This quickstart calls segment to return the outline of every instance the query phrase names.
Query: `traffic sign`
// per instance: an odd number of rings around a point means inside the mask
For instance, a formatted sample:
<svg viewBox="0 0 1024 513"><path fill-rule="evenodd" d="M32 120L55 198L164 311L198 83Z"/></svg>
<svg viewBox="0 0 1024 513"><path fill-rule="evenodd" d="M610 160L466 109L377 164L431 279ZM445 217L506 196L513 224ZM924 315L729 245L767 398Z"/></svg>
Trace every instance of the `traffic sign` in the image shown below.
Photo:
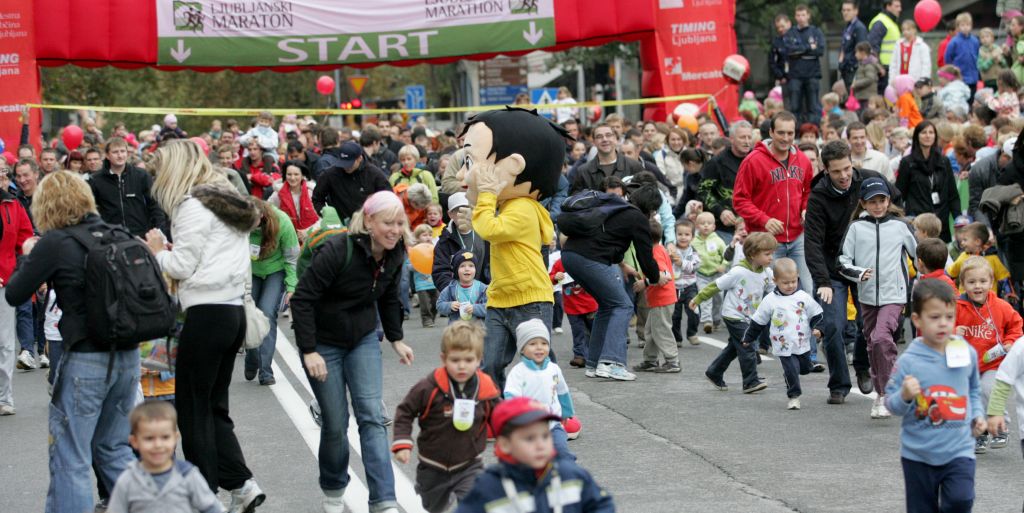
<svg viewBox="0 0 1024 513"><path fill-rule="evenodd" d="M531 103L535 105L541 105L554 104L557 98L558 88L536 88L538 89L530 89ZM538 108L539 114L550 119L555 119L555 111L552 109L546 109Z"/></svg>
<svg viewBox="0 0 1024 513"><path fill-rule="evenodd" d="M355 96L360 96L369 78L368 76L362 75L354 75L347 77L349 83Z"/></svg>
<svg viewBox="0 0 1024 513"><path fill-rule="evenodd" d="M405 98L406 108L412 110L422 110L426 108L426 93L424 85L414 85L405 87Z"/></svg>
<svg viewBox="0 0 1024 513"><path fill-rule="evenodd" d="M518 94L527 92L526 86L494 86L492 87L480 87L480 105L510 105L514 103L515 99Z"/></svg>

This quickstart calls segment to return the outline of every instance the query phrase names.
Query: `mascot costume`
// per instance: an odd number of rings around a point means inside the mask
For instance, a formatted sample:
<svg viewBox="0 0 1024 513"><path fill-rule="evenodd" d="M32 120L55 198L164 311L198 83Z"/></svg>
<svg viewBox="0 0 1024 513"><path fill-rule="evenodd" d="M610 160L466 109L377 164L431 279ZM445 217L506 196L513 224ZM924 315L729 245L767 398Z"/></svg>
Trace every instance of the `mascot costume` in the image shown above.
<svg viewBox="0 0 1024 513"><path fill-rule="evenodd" d="M505 387L504 370L516 355L516 328L522 321L541 318L550 332L553 304L553 291L541 248L553 242L554 228L549 214L539 201L557 193L567 142L572 139L564 129L539 116L536 111L508 107L504 110L487 111L468 119L462 133L466 157L458 176L467 188L467 198L473 206L472 223L474 230L491 245L491 282L488 288L485 346L483 368L495 381L501 390Z"/></svg>

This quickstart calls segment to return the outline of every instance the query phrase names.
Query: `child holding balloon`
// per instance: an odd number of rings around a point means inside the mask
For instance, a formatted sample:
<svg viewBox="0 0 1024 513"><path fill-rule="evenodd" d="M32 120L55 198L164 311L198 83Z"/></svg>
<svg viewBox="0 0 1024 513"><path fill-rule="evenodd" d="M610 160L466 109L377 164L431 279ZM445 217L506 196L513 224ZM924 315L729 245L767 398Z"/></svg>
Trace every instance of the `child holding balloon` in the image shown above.
<svg viewBox="0 0 1024 513"><path fill-rule="evenodd" d="M417 265L413 265L414 270L413 277L414 290L418 296L422 325L426 328L434 328L437 312L436 304L438 297L438 292L433 282L431 274L420 272ZM433 228L427 224L420 224L414 230L413 237L419 247L425 244L429 245L431 255L433 246Z"/></svg>

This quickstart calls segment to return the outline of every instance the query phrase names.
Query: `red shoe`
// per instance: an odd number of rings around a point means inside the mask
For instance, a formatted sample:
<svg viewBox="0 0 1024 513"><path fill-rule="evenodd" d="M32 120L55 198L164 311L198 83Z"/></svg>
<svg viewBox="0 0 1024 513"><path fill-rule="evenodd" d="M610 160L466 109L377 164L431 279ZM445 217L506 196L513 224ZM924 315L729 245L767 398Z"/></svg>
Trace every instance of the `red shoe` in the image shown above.
<svg viewBox="0 0 1024 513"><path fill-rule="evenodd" d="M568 440L574 440L578 438L581 432L582 428L581 424L576 417L571 417L562 421L562 425L566 432Z"/></svg>

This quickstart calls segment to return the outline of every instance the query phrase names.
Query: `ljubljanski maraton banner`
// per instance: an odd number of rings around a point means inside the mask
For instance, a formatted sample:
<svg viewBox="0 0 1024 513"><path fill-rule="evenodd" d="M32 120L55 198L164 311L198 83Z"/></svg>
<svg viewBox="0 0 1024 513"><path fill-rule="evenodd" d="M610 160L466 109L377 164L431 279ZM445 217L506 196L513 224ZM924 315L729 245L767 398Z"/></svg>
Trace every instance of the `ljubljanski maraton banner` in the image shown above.
<svg viewBox="0 0 1024 513"><path fill-rule="evenodd" d="M0 0L0 86L0 137L3 141L4 151L16 155L23 122L21 114L22 105L29 103L38 103L40 98L38 73L35 57L35 41L32 3L21 0ZM30 142L34 143L39 151L39 109L33 109L33 118Z"/></svg>
<svg viewBox="0 0 1024 513"><path fill-rule="evenodd" d="M363 2L327 0L157 0L158 64L173 66L297 66L398 61L540 48L555 45L554 0L396 0Z"/></svg>

